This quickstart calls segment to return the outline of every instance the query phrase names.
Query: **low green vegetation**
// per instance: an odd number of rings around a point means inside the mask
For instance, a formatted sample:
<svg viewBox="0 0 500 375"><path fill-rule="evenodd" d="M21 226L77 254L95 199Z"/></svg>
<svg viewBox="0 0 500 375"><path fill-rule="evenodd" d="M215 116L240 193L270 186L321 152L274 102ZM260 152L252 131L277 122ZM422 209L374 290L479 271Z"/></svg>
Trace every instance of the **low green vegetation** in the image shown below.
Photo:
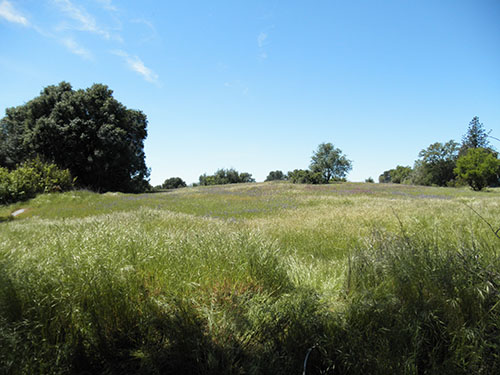
<svg viewBox="0 0 500 375"><path fill-rule="evenodd" d="M25 162L12 171L0 167L0 204L6 204L29 199L34 197L38 194L42 193L67 191L73 188L73 180L68 170L62 170L54 164L45 163L38 159Z"/></svg>
<svg viewBox="0 0 500 375"><path fill-rule="evenodd" d="M242 172L241 173L232 168L228 169L222 169L217 170L213 175L202 174L199 178L199 185L203 186L216 185L220 185L240 183L244 183L255 182L250 173Z"/></svg>
<svg viewBox="0 0 500 375"><path fill-rule="evenodd" d="M320 184L325 183L322 176L321 172L314 172L310 170L296 169L288 172L287 176L287 180L292 183L305 184Z"/></svg>
<svg viewBox="0 0 500 375"><path fill-rule="evenodd" d="M296 185L282 182L177 189L162 193L133 195L118 193L97 194L85 191L40 195L30 201L0 208L0 217L23 207L26 212L0 225L0 372L10 374L42 373L59 374L101 373L112 374L283 374L302 373L307 352L307 374L497 374L500 370L500 239L490 229L499 226L500 191L494 188L482 193L466 189L354 183L319 185Z"/></svg>

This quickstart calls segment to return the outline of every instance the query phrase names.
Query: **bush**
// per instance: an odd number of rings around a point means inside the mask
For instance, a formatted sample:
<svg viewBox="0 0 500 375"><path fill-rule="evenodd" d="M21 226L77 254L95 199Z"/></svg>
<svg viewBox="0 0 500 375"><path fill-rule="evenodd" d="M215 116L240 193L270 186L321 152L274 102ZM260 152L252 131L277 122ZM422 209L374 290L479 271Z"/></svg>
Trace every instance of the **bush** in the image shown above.
<svg viewBox="0 0 500 375"><path fill-rule="evenodd" d="M35 159L22 164L16 169L10 172L4 168L0 168L0 204L7 204L32 198L41 193L69 191L73 186L74 181L71 176L68 170L62 170L55 165L42 162L40 159Z"/></svg>
<svg viewBox="0 0 500 375"><path fill-rule="evenodd" d="M293 183L308 184L317 184L328 183L324 179L321 172L313 172L309 170L296 169L293 171L288 172L288 180Z"/></svg>
<svg viewBox="0 0 500 375"><path fill-rule="evenodd" d="M173 177L164 181L164 182L161 187L161 188L166 189L175 189L185 187L187 186L185 182L179 177Z"/></svg>

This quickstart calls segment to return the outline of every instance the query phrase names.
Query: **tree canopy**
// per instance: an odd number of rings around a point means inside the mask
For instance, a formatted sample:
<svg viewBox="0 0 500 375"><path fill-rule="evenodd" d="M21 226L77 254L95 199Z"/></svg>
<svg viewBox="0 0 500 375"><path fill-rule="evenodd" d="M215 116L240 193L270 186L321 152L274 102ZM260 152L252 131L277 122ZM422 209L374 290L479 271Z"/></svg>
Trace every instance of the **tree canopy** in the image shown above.
<svg viewBox="0 0 500 375"><path fill-rule="evenodd" d="M379 183L403 183L408 182L411 175L413 171L411 167L398 165L395 169L391 169L383 172L379 177Z"/></svg>
<svg viewBox="0 0 500 375"><path fill-rule="evenodd" d="M455 178L454 167L455 169L459 149L458 145L455 141L451 140L445 143L436 142L432 144L427 148L420 151L419 155L420 159L415 162L414 171L412 177L413 183L424 185L433 185L444 186Z"/></svg>
<svg viewBox="0 0 500 375"><path fill-rule="evenodd" d="M175 189L185 187L187 186L186 182L179 177L172 177L170 178L165 180L163 184L160 186L164 189Z"/></svg>
<svg viewBox="0 0 500 375"><path fill-rule="evenodd" d="M336 148L330 143L321 143L311 158L310 170L315 173L320 173L325 183L327 183L332 180L341 180L345 178L347 174L352 168L352 162L345 157L340 149Z"/></svg>
<svg viewBox="0 0 500 375"><path fill-rule="evenodd" d="M53 162L63 169L69 169L79 186L99 191L113 191L136 192L143 191L148 185L149 171L145 164L144 141L147 135L147 118L141 111L128 109L112 96L112 91L106 85L96 84L84 90L73 90L69 83L62 81L59 85L45 87L39 96L23 105L7 109L5 117L0 120L0 165L12 169L18 164L34 157Z"/></svg>
<svg viewBox="0 0 500 375"><path fill-rule="evenodd" d="M270 171L265 181L269 181L284 180L286 179L286 175L280 170L275 170L277 171Z"/></svg>
<svg viewBox="0 0 500 375"><path fill-rule="evenodd" d="M479 117L475 116L470 122L468 127L467 132L462 138L462 144L460 148L460 156L465 155L469 149L474 148L479 148L490 149L490 144L488 140L488 134L485 130L482 123L479 122Z"/></svg>
<svg viewBox="0 0 500 375"><path fill-rule="evenodd" d="M479 147L480 148L470 148L465 155L460 157L457 161L457 165L455 170L456 174L470 185L473 189L478 191L491 184L498 182L500 171L500 160L497 159L490 150Z"/></svg>

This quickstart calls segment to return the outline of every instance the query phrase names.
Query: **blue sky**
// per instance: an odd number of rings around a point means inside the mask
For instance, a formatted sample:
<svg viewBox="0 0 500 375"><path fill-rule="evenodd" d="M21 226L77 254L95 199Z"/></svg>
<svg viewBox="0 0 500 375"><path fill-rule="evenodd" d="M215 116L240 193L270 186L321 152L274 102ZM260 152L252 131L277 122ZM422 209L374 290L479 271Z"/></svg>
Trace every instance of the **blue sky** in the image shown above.
<svg viewBox="0 0 500 375"><path fill-rule="evenodd" d="M142 110L148 117L148 135L145 150L153 186L177 175L190 183L198 180L198 175L229 167L252 174L261 182L272 169L285 171L308 167L313 150L322 142L332 142L354 162L348 180L363 181L397 165L412 165L420 150L437 141L460 140L473 116L477 116L491 134L500 139L500 0L404 1L284 1L234 0L228 1L0 0L0 112L3 117L6 108L22 104L38 95L45 86L68 80L76 90L99 82L109 85L117 99L130 108Z"/></svg>

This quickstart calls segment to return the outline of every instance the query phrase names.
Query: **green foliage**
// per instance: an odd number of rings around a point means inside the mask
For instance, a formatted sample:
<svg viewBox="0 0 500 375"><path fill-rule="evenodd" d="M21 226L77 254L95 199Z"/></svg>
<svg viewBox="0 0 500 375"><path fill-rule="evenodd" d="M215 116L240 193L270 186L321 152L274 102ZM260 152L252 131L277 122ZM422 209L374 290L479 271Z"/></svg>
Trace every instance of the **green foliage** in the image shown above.
<svg viewBox="0 0 500 375"><path fill-rule="evenodd" d="M372 177L368 177L366 180L365 178L365 182L368 183L374 183L374 181Z"/></svg>
<svg viewBox="0 0 500 375"><path fill-rule="evenodd" d="M420 159L415 162L414 171L411 177L411 182L420 185L428 185L446 186L449 182L454 180L455 176L454 170L458 156L458 145L455 141L451 140L444 144L437 142L432 144L426 149L422 150L419 154Z"/></svg>
<svg viewBox="0 0 500 375"><path fill-rule="evenodd" d="M500 175L500 160L489 150L482 148L470 148L465 155L461 156L457 161L457 165L454 172L462 179L468 183L474 190L478 191L489 185L489 184L498 183Z"/></svg>
<svg viewBox="0 0 500 375"><path fill-rule="evenodd" d="M220 169L216 171L214 175L208 175L204 174L199 177L199 183L201 186L218 185L240 183L246 183L255 182L255 179L253 179L251 174L245 172L241 173L237 172L236 170L231 168L232 169Z"/></svg>
<svg viewBox="0 0 500 375"><path fill-rule="evenodd" d="M290 182L294 183L303 184L321 184L326 183L323 176L321 172L314 172L310 170L296 169L288 172L287 178Z"/></svg>
<svg viewBox="0 0 500 375"><path fill-rule="evenodd" d="M267 176L265 181L286 180L286 175L280 170L275 170L277 171L273 171L269 172L268 176Z"/></svg>
<svg viewBox="0 0 500 375"><path fill-rule="evenodd" d="M407 166L402 166L398 165L395 169L391 169L383 172L379 177L379 183L405 183L409 182L409 179L413 171L411 167Z"/></svg>
<svg viewBox="0 0 500 375"><path fill-rule="evenodd" d="M490 144L488 140L488 134L485 130L482 123L479 122L479 119L476 115L470 122L468 127L467 132L462 138L462 142L459 155L462 156L466 154L469 149L474 148L479 148L490 149Z"/></svg>
<svg viewBox="0 0 500 375"><path fill-rule="evenodd" d="M119 191L134 192L145 191L149 186L147 180L149 172L145 164L143 142L147 134L146 128L147 122L146 117L142 112L128 109L112 97L112 90L101 84L96 84L85 90L73 90L69 83L62 82L57 86L47 86L39 96L23 105L6 109L6 116L0 120L0 165L9 168L36 156L52 161L60 167L69 170L77 179L78 185L100 191Z"/></svg>
<svg viewBox="0 0 500 375"><path fill-rule="evenodd" d="M73 180L68 170L62 170L54 164L43 163L40 159L35 159L22 164L17 168L9 172L6 168L0 168L0 204L5 204L30 199L41 193L56 192L60 192L72 189L73 185Z"/></svg>
<svg viewBox="0 0 500 375"><path fill-rule="evenodd" d="M333 180L340 180L345 178L347 174L352 168L352 162L345 157L340 149L336 148L330 143L321 143L311 158L310 168L312 172L321 174L324 182L327 183Z"/></svg>
<svg viewBox="0 0 500 375"><path fill-rule="evenodd" d="M166 189L175 189L185 187L187 186L185 182L179 177L173 177L164 181L164 182L161 187L161 188Z"/></svg>

